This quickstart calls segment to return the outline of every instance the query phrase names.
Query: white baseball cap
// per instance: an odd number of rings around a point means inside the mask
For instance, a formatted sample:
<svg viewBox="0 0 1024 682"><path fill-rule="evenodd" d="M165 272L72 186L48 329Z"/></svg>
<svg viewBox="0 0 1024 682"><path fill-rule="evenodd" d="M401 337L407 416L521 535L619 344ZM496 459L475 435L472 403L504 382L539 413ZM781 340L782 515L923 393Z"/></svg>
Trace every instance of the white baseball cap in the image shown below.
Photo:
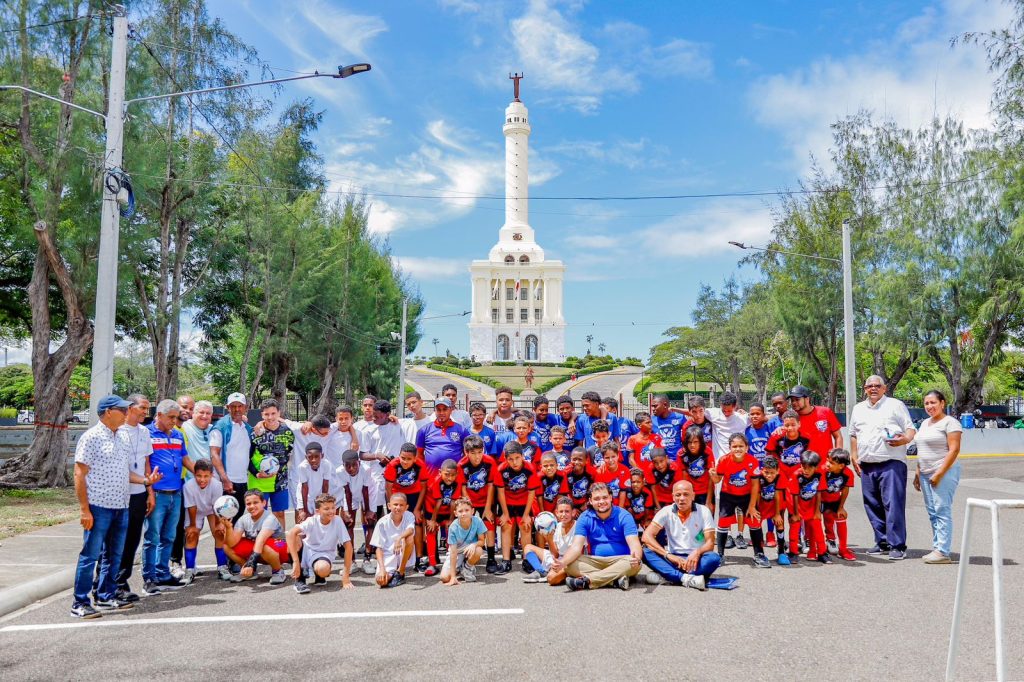
<svg viewBox="0 0 1024 682"><path fill-rule="evenodd" d="M229 405L233 403L239 403L243 405L247 405L247 401L245 396L242 393L236 392L229 395L226 402L226 405Z"/></svg>

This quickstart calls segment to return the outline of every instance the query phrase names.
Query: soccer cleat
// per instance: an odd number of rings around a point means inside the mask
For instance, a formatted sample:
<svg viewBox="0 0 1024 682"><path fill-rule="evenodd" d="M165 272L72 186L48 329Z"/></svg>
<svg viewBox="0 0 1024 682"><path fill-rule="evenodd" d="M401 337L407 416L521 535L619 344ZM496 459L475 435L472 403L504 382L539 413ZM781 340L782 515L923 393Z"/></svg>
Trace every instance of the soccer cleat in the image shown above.
<svg viewBox="0 0 1024 682"><path fill-rule="evenodd" d="M837 542L834 540L827 540L827 549L828 553L833 555L837 555L839 551Z"/></svg>
<svg viewBox="0 0 1024 682"><path fill-rule="evenodd" d="M143 588L143 596L154 596L162 593L162 591L159 586L155 582L151 581L145 581Z"/></svg>
<svg viewBox="0 0 1024 682"><path fill-rule="evenodd" d="M103 615L89 604L79 602L75 602L71 608L71 615L78 618L85 619L93 619L101 617Z"/></svg>
<svg viewBox="0 0 1024 682"><path fill-rule="evenodd" d="M785 553L780 553L778 557L777 562L780 566L790 566L791 564L790 557Z"/></svg>
<svg viewBox="0 0 1024 682"><path fill-rule="evenodd" d="M394 572L391 577L388 583L387 587L396 587L400 586L406 582L406 579L403 573Z"/></svg>
<svg viewBox="0 0 1024 682"><path fill-rule="evenodd" d="M106 611L125 610L133 608L133 603L115 598L107 600L97 600L95 603L95 607L100 610Z"/></svg>
<svg viewBox="0 0 1024 682"><path fill-rule="evenodd" d="M776 538L775 533L768 533L766 537L765 544L766 547L773 548L777 546L777 542Z"/></svg>
<svg viewBox="0 0 1024 682"><path fill-rule="evenodd" d="M521 564L522 572L528 574L533 573L535 569L528 561L524 559Z"/></svg>
<svg viewBox="0 0 1024 682"><path fill-rule="evenodd" d="M828 552L824 552L818 557L818 561L824 564L832 564L833 560Z"/></svg>
<svg viewBox="0 0 1024 682"><path fill-rule="evenodd" d="M688 574L684 574L681 583L682 586L702 591L706 591L706 584L704 576Z"/></svg>
<svg viewBox="0 0 1024 682"><path fill-rule="evenodd" d="M735 539L735 547L738 549L743 550L748 547L748 543L746 539L742 534L738 534Z"/></svg>
<svg viewBox="0 0 1024 682"><path fill-rule="evenodd" d="M461 569L460 574L464 581L468 583L477 581L476 570L475 566L466 562Z"/></svg>
<svg viewBox="0 0 1024 682"><path fill-rule="evenodd" d="M853 561L857 560L856 554L852 550L846 549L841 549L838 554L841 559L848 561Z"/></svg>
<svg viewBox="0 0 1024 682"><path fill-rule="evenodd" d="M231 581L232 575L230 569L226 566L218 566L217 571L218 579L224 581Z"/></svg>
<svg viewBox="0 0 1024 682"><path fill-rule="evenodd" d="M269 580L269 585L278 585L284 583L286 579L286 576L283 569L276 570L278 571L273 571L271 576Z"/></svg>
<svg viewBox="0 0 1024 682"><path fill-rule="evenodd" d="M791 564L795 564L799 562L800 558L798 553L790 552L787 556Z"/></svg>
<svg viewBox="0 0 1024 682"><path fill-rule="evenodd" d="M923 562L927 564L949 564L953 562L948 555L937 550L934 550L922 558Z"/></svg>
<svg viewBox="0 0 1024 682"><path fill-rule="evenodd" d="M314 575L314 585L325 585L327 582L326 578L322 577L318 575Z"/></svg>
<svg viewBox="0 0 1024 682"><path fill-rule="evenodd" d="M763 553L759 553L754 556L753 560L753 564L755 568L770 568L771 564L767 557Z"/></svg>
<svg viewBox="0 0 1024 682"><path fill-rule="evenodd" d="M429 565L429 559L425 557L422 557L416 561L415 567L418 572L424 572Z"/></svg>
<svg viewBox="0 0 1024 682"><path fill-rule="evenodd" d="M308 584L304 580L300 580L295 582L294 587L295 591L299 594L308 594L311 590Z"/></svg>
<svg viewBox="0 0 1024 682"><path fill-rule="evenodd" d="M141 601L139 595L125 588L119 588L114 596L118 599L132 603Z"/></svg>
<svg viewBox="0 0 1024 682"><path fill-rule="evenodd" d="M891 561L897 561L905 559L905 552L898 549L894 548L889 551L888 558Z"/></svg>
<svg viewBox="0 0 1024 682"><path fill-rule="evenodd" d="M173 591L184 588L187 584L171 576L170 578L156 582L157 585L163 592L168 590Z"/></svg>
<svg viewBox="0 0 1024 682"><path fill-rule="evenodd" d="M485 571L489 574L493 574L497 573L498 567L497 561L493 559L489 559L486 564Z"/></svg>
<svg viewBox="0 0 1024 682"><path fill-rule="evenodd" d="M495 575L504 575L512 571L511 560L503 560L500 562L498 562L498 566L494 572Z"/></svg>
<svg viewBox="0 0 1024 682"><path fill-rule="evenodd" d="M628 576L622 576L615 581L615 586L624 591L628 591L630 587L630 582Z"/></svg>
<svg viewBox="0 0 1024 682"><path fill-rule="evenodd" d="M590 581L585 575L580 577L567 577L566 583L570 591L577 591L589 589Z"/></svg>
<svg viewBox="0 0 1024 682"><path fill-rule="evenodd" d="M437 573L437 568L433 565L428 565L423 571L423 575L427 577L434 577Z"/></svg>
<svg viewBox="0 0 1024 682"><path fill-rule="evenodd" d="M660 574L652 571L645 574L645 580L646 584L651 585L658 585L662 584L663 580Z"/></svg>

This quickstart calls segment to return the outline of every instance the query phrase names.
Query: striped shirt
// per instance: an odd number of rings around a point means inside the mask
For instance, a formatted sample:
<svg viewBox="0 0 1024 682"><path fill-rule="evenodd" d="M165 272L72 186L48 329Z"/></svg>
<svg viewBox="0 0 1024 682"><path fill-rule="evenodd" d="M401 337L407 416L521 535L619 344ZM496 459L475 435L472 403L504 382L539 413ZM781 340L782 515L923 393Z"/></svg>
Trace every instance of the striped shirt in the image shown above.
<svg viewBox="0 0 1024 682"><path fill-rule="evenodd" d="M159 471L163 474L163 478L152 486L154 490L161 490L180 491L183 483L182 479L183 459L188 456L183 434L177 428L173 428L167 433L159 429L155 421L148 426L150 433L153 451L150 457L151 469L159 467Z"/></svg>

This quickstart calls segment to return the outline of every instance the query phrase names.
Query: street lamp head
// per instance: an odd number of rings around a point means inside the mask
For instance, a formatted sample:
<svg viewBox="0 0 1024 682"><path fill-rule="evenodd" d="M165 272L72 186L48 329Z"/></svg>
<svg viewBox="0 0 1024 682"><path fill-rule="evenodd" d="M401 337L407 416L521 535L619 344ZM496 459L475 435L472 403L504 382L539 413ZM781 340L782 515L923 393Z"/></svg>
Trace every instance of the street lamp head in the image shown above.
<svg viewBox="0 0 1024 682"><path fill-rule="evenodd" d="M337 78L345 78L353 75L371 70L371 65L368 63L361 63L345 66L339 64Z"/></svg>
<svg viewBox="0 0 1024 682"><path fill-rule="evenodd" d="M744 243L735 241L729 241L728 243L741 249L746 249L748 248Z"/></svg>

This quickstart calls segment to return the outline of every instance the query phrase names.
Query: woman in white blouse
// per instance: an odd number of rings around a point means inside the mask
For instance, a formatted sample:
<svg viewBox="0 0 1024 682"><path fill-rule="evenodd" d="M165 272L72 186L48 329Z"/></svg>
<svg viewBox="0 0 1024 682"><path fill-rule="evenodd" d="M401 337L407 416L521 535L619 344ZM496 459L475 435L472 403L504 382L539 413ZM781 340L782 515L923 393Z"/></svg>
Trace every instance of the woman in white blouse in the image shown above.
<svg viewBox="0 0 1024 682"><path fill-rule="evenodd" d="M956 461L960 451L962 428L959 421L945 414L946 402L945 396L939 390L932 390L924 396L924 407L929 417L923 421L915 439L918 451L917 468L914 479L914 487L922 493L933 531L933 551L923 557L925 564L951 564L950 556L953 524L952 513L952 502L960 480L960 464Z"/></svg>

